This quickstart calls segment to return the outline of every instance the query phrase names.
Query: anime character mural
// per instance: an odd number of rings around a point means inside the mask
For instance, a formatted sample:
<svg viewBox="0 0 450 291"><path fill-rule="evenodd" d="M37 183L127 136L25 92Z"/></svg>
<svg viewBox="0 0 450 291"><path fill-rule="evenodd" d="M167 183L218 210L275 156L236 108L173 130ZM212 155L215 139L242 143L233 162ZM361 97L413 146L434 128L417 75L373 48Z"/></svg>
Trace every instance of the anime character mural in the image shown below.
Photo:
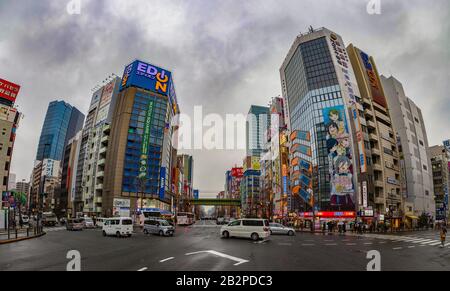
<svg viewBox="0 0 450 291"><path fill-rule="evenodd" d="M354 210L354 196L353 173L353 169L351 145L351 141L345 114L345 106L336 106L334 107L324 108L323 111L324 122L326 129L326 142L328 153L329 167L329 171L331 179L331 195L330 202L333 209L338 210Z"/></svg>

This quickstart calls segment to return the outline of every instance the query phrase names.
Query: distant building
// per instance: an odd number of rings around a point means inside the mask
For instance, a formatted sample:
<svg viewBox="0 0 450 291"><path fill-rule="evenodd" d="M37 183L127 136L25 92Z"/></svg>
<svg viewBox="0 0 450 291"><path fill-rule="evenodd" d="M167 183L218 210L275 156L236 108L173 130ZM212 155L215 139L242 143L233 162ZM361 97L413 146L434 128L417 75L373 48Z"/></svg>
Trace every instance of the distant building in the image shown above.
<svg viewBox="0 0 450 291"><path fill-rule="evenodd" d="M246 156L261 156L264 146L266 138L267 131L270 121L270 117L269 108L262 106L252 105L249 110L246 125Z"/></svg>
<svg viewBox="0 0 450 291"><path fill-rule="evenodd" d="M12 173L9 173L8 186L8 191L16 190L16 174Z"/></svg>
<svg viewBox="0 0 450 291"><path fill-rule="evenodd" d="M428 156L431 161L431 165L433 181L433 191L435 200L436 214L436 220L441 221L448 221L449 215L449 204L448 206L450 183L450 152L445 146L437 145L436 146L432 146L427 149Z"/></svg>
<svg viewBox="0 0 450 291"><path fill-rule="evenodd" d="M23 193L28 197L29 195L30 187L30 183L25 181L26 180L21 180L23 181L16 182L15 190L18 192Z"/></svg>
<svg viewBox="0 0 450 291"><path fill-rule="evenodd" d="M405 211L406 217L410 219L412 224L420 215L424 214L434 218L436 213L434 200L431 161L427 154L428 140L423 117L420 109L411 99L407 97L401 83L393 76L389 77L381 76L382 84L386 95L391 117L397 136L398 148L400 156L402 191L405 201Z"/></svg>

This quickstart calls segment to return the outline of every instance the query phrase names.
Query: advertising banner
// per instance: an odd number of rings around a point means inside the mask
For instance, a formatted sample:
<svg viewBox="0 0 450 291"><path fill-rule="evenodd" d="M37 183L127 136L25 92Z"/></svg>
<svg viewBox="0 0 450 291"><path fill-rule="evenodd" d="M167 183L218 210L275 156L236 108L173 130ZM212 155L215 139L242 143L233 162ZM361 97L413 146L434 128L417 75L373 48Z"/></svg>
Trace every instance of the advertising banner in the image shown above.
<svg viewBox="0 0 450 291"><path fill-rule="evenodd" d="M243 168L239 168L235 167L237 168L232 168L231 175L232 177L236 177L239 178L243 177Z"/></svg>
<svg viewBox="0 0 450 291"><path fill-rule="evenodd" d="M0 98L2 98L12 102L15 102L16 99L20 89L20 86L11 82L8 81L1 78L0 79Z"/></svg>
<svg viewBox="0 0 450 291"><path fill-rule="evenodd" d="M324 122L327 130L326 142L328 154L329 166L329 172L331 179L331 196L330 200L331 206L346 210L355 208L354 202L355 200L354 194L352 152L352 146L348 129L344 106L336 106L334 107L324 108L323 111Z"/></svg>
<svg viewBox="0 0 450 291"><path fill-rule="evenodd" d="M166 169L165 167L161 167L160 172L160 182L159 197L160 199L164 199L165 195L166 176Z"/></svg>
<svg viewBox="0 0 450 291"><path fill-rule="evenodd" d="M124 73L122 79L121 87L121 91L130 86L134 86L157 93L167 96L169 95L169 85L171 81L171 72L153 65L137 60L125 67ZM177 98L174 94L174 88L170 98Z"/></svg>
<svg viewBox="0 0 450 291"><path fill-rule="evenodd" d="M195 198L196 200L199 199L199 190L195 189L193 191L194 200Z"/></svg>
<svg viewBox="0 0 450 291"><path fill-rule="evenodd" d="M382 106L386 108L387 104L386 99L382 90L381 83L376 73L370 57L364 52L360 50L359 56L363 65L364 65L366 72L366 73L365 77L367 82L370 86L370 89L373 101Z"/></svg>
<svg viewBox="0 0 450 291"><path fill-rule="evenodd" d="M142 142L141 153L140 161L139 176L144 178L147 174L148 152L151 130L152 123L153 107L153 101L150 101L148 107L144 123L144 130L142 138Z"/></svg>

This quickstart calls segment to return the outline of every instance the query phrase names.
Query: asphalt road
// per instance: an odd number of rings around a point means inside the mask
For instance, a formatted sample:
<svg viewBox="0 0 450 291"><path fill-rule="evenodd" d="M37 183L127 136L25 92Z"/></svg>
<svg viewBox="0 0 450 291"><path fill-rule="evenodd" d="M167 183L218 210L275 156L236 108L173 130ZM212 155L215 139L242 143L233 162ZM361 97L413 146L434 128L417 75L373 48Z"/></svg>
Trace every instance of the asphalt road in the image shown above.
<svg viewBox="0 0 450 291"><path fill-rule="evenodd" d="M101 270L148 271L156 270L179 271L267 271L298 270L366 270L369 261L366 257L368 251L375 250L379 251L381 256L381 270L450 270L450 243L443 248L438 246L438 233L434 231L410 233L399 236L383 235L370 235L358 236L350 234L344 236L335 234L330 235L299 233L292 237L272 235L268 241L255 242L244 239L222 239L219 235L219 227L210 222L200 222L190 227L178 227L174 237L161 237L138 232L129 238L103 237L100 230L85 230L78 232L70 232L61 227L49 229L46 235L40 238L0 246L0 270L66 270L66 266L69 261L66 257L68 250L78 250L81 255L81 270Z"/></svg>

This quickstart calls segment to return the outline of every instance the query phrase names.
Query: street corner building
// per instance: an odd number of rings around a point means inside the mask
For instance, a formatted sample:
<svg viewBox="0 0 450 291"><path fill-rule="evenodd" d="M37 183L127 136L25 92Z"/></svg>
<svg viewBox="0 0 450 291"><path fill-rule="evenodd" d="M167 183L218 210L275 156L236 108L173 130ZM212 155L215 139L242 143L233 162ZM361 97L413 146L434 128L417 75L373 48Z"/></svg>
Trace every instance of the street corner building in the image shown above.
<svg viewBox="0 0 450 291"><path fill-rule="evenodd" d="M103 183L102 214L107 217L119 215L124 216L131 216L144 209L157 209L161 211L173 211L174 196L171 184L172 169L177 162L176 151L172 142L172 135L176 133L176 128L173 124L174 118L179 112L178 104L171 72L167 70L142 61L136 60L125 67L119 92L114 110L111 124L108 150L106 155L105 170Z"/></svg>
<svg viewBox="0 0 450 291"><path fill-rule="evenodd" d="M297 36L280 69L283 98L287 101L287 118L290 135L290 186L293 197L301 197L302 202L296 210L300 216L312 220L312 215L316 225L330 219L340 219L352 221L356 218L356 212L365 200L360 196L363 174L367 172L367 166L362 129L363 117L359 112L365 111L359 99L360 94L355 75L342 38L337 34L325 28L320 28Z"/></svg>

